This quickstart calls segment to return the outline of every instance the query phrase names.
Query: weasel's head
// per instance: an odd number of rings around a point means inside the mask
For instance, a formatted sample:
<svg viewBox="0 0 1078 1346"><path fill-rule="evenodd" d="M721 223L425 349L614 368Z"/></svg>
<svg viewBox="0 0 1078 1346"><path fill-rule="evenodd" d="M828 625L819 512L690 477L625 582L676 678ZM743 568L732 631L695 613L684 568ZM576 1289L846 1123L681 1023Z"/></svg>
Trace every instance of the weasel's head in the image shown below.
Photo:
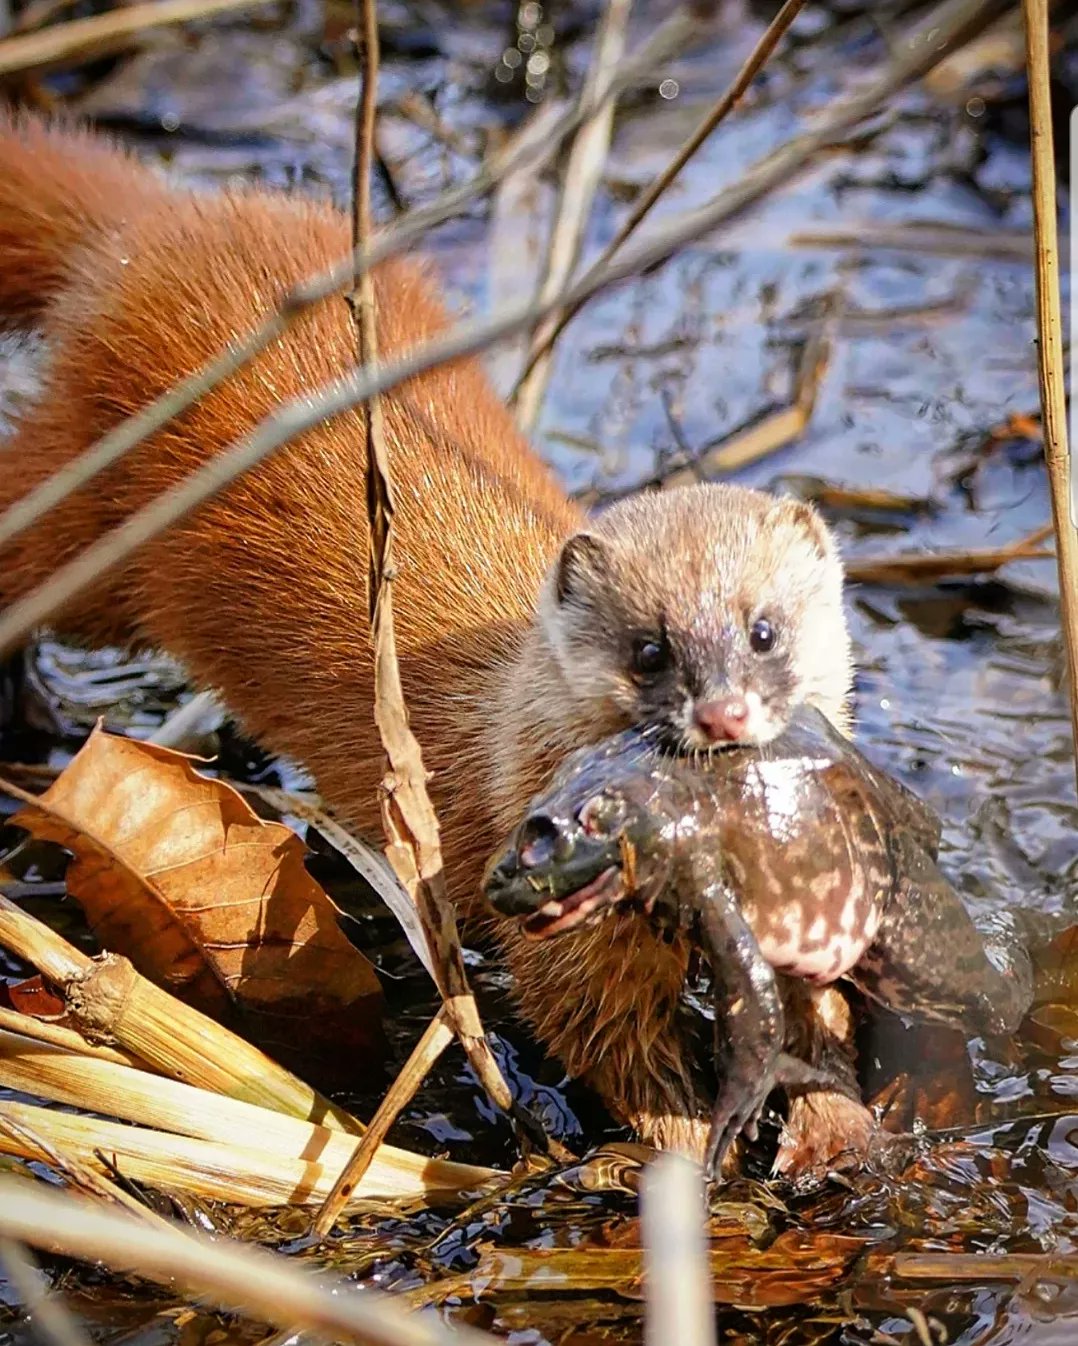
<svg viewBox="0 0 1078 1346"><path fill-rule="evenodd" d="M593 712L596 722L654 725L685 750L732 743L766 743L783 730L795 705L811 703L841 725L851 681L850 648L842 601L842 569L835 544L822 518L807 504L729 485L702 485L660 494L639 495L616 505L565 543L544 587L539 616L542 633L584 718Z"/></svg>

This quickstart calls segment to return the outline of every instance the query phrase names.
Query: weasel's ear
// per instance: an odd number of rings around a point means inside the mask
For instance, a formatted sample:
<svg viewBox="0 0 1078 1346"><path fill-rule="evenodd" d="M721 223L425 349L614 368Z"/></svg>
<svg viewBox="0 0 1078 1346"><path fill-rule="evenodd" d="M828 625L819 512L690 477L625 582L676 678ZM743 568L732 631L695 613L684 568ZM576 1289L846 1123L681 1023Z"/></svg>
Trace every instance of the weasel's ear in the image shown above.
<svg viewBox="0 0 1078 1346"><path fill-rule="evenodd" d="M790 499L784 502L789 518L808 536L821 558L827 559L836 553L835 543L827 523L813 506L803 501Z"/></svg>
<svg viewBox="0 0 1078 1346"><path fill-rule="evenodd" d="M594 534L584 532L573 535L565 542L557 561L555 571L555 594L560 605L573 600L586 600L593 590L604 582L609 573L609 555L606 543Z"/></svg>

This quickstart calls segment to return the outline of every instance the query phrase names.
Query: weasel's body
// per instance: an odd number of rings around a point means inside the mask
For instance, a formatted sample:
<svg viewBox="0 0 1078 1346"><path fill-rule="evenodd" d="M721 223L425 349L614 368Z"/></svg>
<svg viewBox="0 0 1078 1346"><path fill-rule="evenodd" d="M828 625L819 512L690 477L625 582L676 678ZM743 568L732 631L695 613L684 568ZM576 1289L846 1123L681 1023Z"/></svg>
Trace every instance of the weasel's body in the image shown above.
<svg viewBox="0 0 1078 1346"><path fill-rule="evenodd" d="M730 487L701 487L619 505L585 533L583 518L520 437L475 363L462 362L411 381L385 397L385 422L398 500L395 611L401 669L413 724L431 770L451 891L463 911L472 906L487 857L562 755L631 723L662 723L690 740L773 737L789 705L807 699L841 722L850 677L839 564L823 524L807 507ZM0 319L43 328L50 352L41 399L0 449L0 510L258 322L295 283L339 260L350 248L349 221L324 205L256 191L207 196L172 189L131 158L84 134L0 122ZM302 760L344 822L377 839L382 754L374 724L366 592L367 539L361 414L351 412L304 436L155 541L62 618L61 628L93 643L151 643L181 659L197 683L215 689L262 745ZM702 1147L708 1113L675 1013L688 951L629 921L536 949L506 923L498 932L525 1014L572 1074L586 1077L619 1115L656 1143ZM0 553L0 606L29 590L62 563L293 397L312 392L356 363L351 315L343 299L321 304L239 374ZM405 262L388 262L375 273L381 353L388 359L443 329L446 317L421 273Z"/></svg>

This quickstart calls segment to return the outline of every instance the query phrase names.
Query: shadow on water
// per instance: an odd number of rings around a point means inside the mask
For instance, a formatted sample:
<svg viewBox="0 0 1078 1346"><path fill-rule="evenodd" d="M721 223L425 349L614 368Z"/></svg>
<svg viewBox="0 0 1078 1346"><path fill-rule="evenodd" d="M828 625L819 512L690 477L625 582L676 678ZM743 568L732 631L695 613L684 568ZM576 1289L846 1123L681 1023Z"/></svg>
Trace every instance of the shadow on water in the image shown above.
<svg viewBox="0 0 1078 1346"><path fill-rule="evenodd" d="M740 474L745 482L811 492L825 486L881 488L931 507L829 510L850 558L906 548L993 546L1029 533L1050 517L1043 469L1021 420L1037 409L1022 72L994 51L969 78L907 91L861 134L659 272L595 301L563 335L537 442L570 489L600 497L625 491L689 461L791 398L800 351L826 320L831 350L809 427L798 441ZM1056 1006L1032 1020L1020 1043L989 1049L880 1022L866 1042L867 1082L908 1142L869 1173L798 1186L761 1183L764 1167L720 1192L712 1217L711 1249L725 1341L781 1343L1064 1343L1078 1332L1076 1280L986 1269L1007 1254L1078 1254L1078 1012ZM1078 891L1075 794L1052 565L1025 561L988 580L915 589L853 588L848 603L858 649L857 718L866 748L944 815L946 866L972 902L1074 913ZM513 1019L503 975L477 951L471 961L509 1075L551 1129L578 1150L613 1145L574 1170L527 1180L481 1211L358 1217L318 1259L521 1343L627 1343L641 1340L634 1160L622 1134L586 1090L566 1083ZM349 52L350 5L299 0L285 21L218 24L209 40L160 33L137 55L54 81L75 108L159 154L180 177L210 183L237 177L346 196L356 87ZM416 205L471 174L479 156L527 110L515 66L500 59L518 36L514 8L383 3L382 209ZM705 200L848 89L885 54L908 6L808 5L785 51L657 210L659 217ZM27 726L2 744L6 757L65 759L99 713L139 734L175 704L183 680L164 663L79 655L45 643L17 692ZM732 6L721 40L673 65L623 109L587 248L604 244L636 190L663 164L747 54L766 7ZM528 246L553 205L551 182L536 180L493 226L484 208L437 231L431 251L461 306L487 308L508 285L529 284ZM511 1164L512 1140L451 1051L393 1133L400 1144L482 1162ZM222 1324L87 1274L63 1273L62 1287L96 1341L211 1340ZM360 910L360 938L386 975L398 1063L432 1013L432 997L389 916L375 909L332 854L311 861L334 894ZM582 73L594 11L550 6L546 93ZM306 1255L305 1217L212 1211L205 1218ZM954 1279L904 1280L890 1257L909 1251L983 1254L985 1270ZM283 771L232 737L223 746L231 773L263 777ZM30 1342L30 1330L0 1307L0 1341ZM73 915L45 896L29 905L68 929ZM1073 46L1061 56L1060 96L1075 86ZM389 1075L354 1102L369 1113Z"/></svg>

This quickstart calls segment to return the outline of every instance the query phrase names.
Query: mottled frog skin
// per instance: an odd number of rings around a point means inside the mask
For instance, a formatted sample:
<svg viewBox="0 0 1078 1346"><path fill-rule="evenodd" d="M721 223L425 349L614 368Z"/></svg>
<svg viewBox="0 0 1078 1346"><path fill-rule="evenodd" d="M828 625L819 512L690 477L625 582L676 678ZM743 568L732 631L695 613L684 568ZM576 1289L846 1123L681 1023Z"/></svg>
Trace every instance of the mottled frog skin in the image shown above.
<svg viewBox="0 0 1078 1346"><path fill-rule="evenodd" d="M527 934L544 939L628 903L662 923L694 930L713 970L720 1089L713 1116L707 1166L716 1174L727 1149L742 1129L750 1132L774 1084L812 1082L816 1072L783 1053L784 1018L777 974L825 984L845 976L890 1009L916 1019L937 1020L976 1034L1006 1034L1018 1025L1032 998L1029 955L1008 931L981 932L936 863L941 824L934 814L905 788L867 761L818 711L799 709L786 732L767 746L731 749L688 758L668 755L646 732L628 731L569 757L486 872L486 899L500 915L520 918Z"/></svg>

